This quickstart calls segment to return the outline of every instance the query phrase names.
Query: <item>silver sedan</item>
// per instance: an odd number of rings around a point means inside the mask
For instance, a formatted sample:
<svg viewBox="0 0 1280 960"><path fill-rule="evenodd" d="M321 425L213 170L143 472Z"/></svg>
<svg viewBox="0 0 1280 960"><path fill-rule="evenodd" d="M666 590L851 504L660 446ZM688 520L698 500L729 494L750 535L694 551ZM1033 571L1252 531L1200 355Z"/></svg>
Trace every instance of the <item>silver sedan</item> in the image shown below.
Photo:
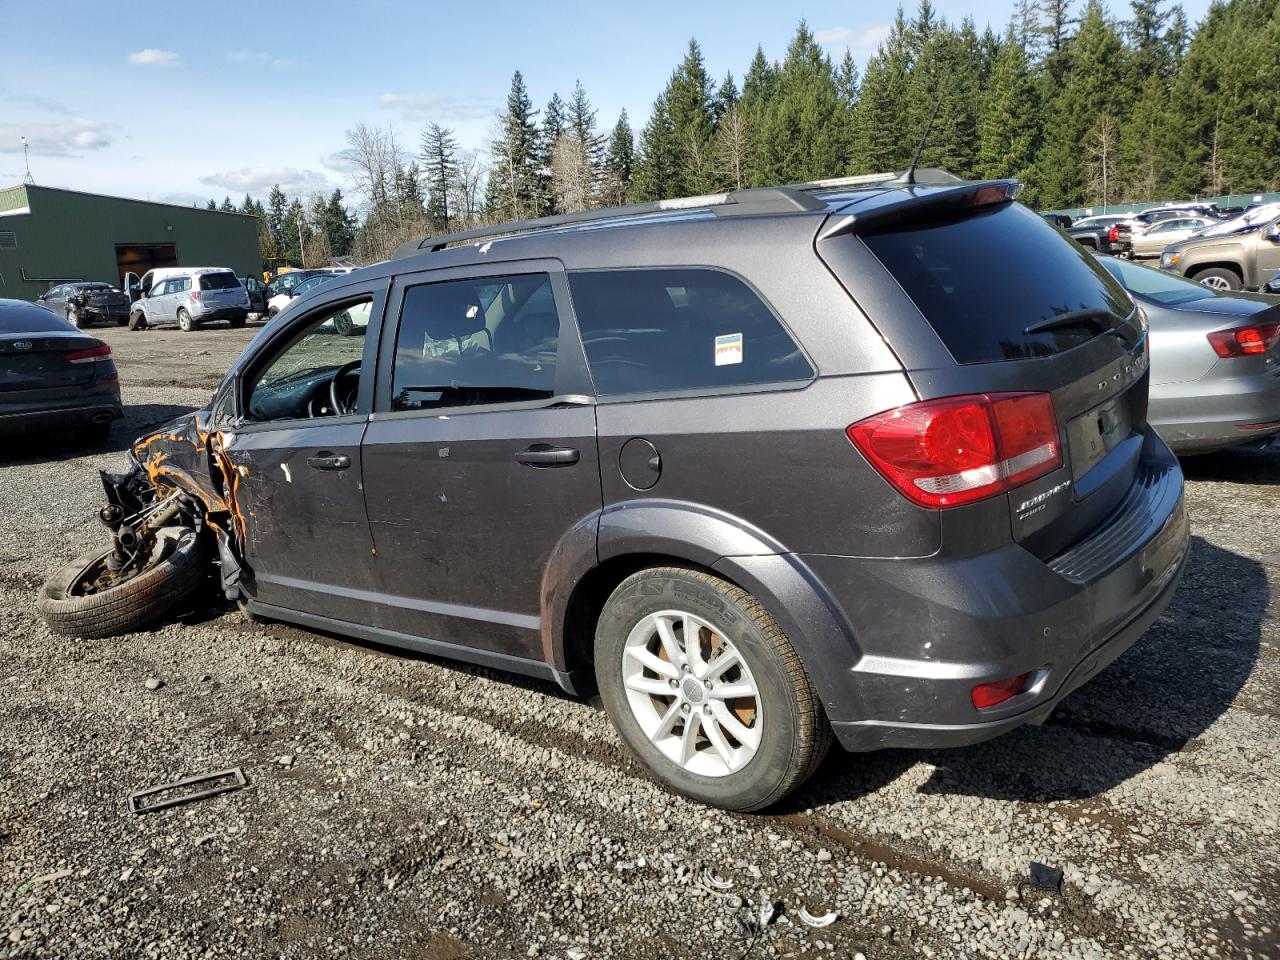
<svg viewBox="0 0 1280 960"><path fill-rule="evenodd" d="M1181 218L1158 221L1140 231L1135 230L1131 236L1131 254L1135 259L1159 257L1167 245L1186 239L1219 222L1215 219L1189 216Z"/></svg>
<svg viewBox="0 0 1280 960"><path fill-rule="evenodd" d="M1098 261L1124 286L1148 318L1150 342L1150 401L1148 419L1166 442L1178 454L1206 453L1258 440L1280 432L1280 296L1222 291L1130 261L1103 256Z"/></svg>

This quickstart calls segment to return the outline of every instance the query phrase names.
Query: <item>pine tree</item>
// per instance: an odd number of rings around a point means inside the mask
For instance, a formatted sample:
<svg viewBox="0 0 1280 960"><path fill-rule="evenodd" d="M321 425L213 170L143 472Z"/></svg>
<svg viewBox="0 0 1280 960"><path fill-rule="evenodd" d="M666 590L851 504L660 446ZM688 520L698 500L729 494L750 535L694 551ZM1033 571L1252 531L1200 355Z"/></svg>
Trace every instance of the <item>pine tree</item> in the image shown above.
<svg viewBox="0 0 1280 960"><path fill-rule="evenodd" d="M205 209L209 211L215 211L219 209L216 201L212 199L209 199L206 204Z"/></svg>
<svg viewBox="0 0 1280 960"><path fill-rule="evenodd" d="M1015 177L1025 183L1028 178L1038 143L1036 87L1031 77L1026 55L1016 39L1015 28L1012 24L994 62L984 110L978 126L978 145L975 161L975 174L982 178L998 178ZM1033 202L1034 194L1027 190L1023 198Z"/></svg>
<svg viewBox="0 0 1280 960"><path fill-rule="evenodd" d="M683 155L665 92L656 99L649 121L641 132L638 158L636 163L632 189L634 200L651 201L678 195L683 183Z"/></svg>
<svg viewBox="0 0 1280 960"><path fill-rule="evenodd" d="M611 133L603 161L604 179L602 187L603 198L605 205L618 205L625 203L632 189L632 180L635 161L635 149L633 136L626 110L623 109Z"/></svg>
<svg viewBox="0 0 1280 960"><path fill-rule="evenodd" d="M341 190L336 187L323 206L323 210L317 228L324 236L331 257L342 257L350 254L354 243L354 224L344 202Z"/></svg>
<svg viewBox="0 0 1280 960"><path fill-rule="evenodd" d="M760 137L755 134L763 127L766 115L773 101L778 82L778 68L765 57L762 47L758 45L747 72L744 77L739 105L739 116L748 150L746 180L749 185L759 185L768 181L763 169L765 162L760 149Z"/></svg>
<svg viewBox="0 0 1280 960"><path fill-rule="evenodd" d="M843 106L850 111L856 108L859 98L860 74L850 51L846 48L845 54L835 75L837 91Z"/></svg>
<svg viewBox="0 0 1280 960"><path fill-rule="evenodd" d="M604 152L604 137L596 131L597 111L592 105L580 81L576 81L566 112L566 128L578 141L582 146L591 169L593 180L598 180Z"/></svg>
<svg viewBox="0 0 1280 960"><path fill-rule="evenodd" d="M942 167L960 176L968 176L972 171L976 150L978 111L981 94L978 38L970 21L958 32L944 21L933 18L925 31L918 24L913 26L913 34L926 37L911 69L906 106L909 144L913 150L929 128L929 134L920 158L921 165Z"/></svg>
<svg viewBox="0 0 1280 960"><path fill-rule="evenodd" d="M830 60L822 51L805 22L801 21L789 46L780 71L775 92L758 133L762 145L756 155L755 183L773 184L821 179L841 175L849 163L849 117L842 101Z"/></svg>
<svg viewBox="0 0 1280 960"><path fill-rule="evenodd" d="M432 121L423 129L421 137L421 158L425 168L428 195L427 216L434 228L448 232L451 228L451 217L449 203L450 192L457 174L457 164L456 159L457 143L452 130Z"/></svg>
<svg viewBox="0 0 1280 960"><path fill-rule="evenodd" d="M724 78L712 99L711 112L713 127L717 127L723 118L739 101L740 95L731 71Z"/></svg>
<svg viewBox="0 0 1280 960"><path fill-rule="evenodd" d="M903 169L910 158L914 144L907 141L909 128L904 116L903 106L907 101L911 64L907 35L908 26L900 7L889 34L867 62L859 89L859 102L853 118L850 173L886 172Z"/></svg>
<svg viewBox="0 0 1280 960"><path fill-rule="evenodd" d="M674 72L655 104L653 113L641 136L640 158L635 180L636 198L649 200L706 193L714 186L712 100L711 81L706 72L700 48L696 40L690 40L684 59Z"/></svg>
<svg viewBox="0 0 1280 960"><path fill-rule="evenodd" d="M516 220L538 215L541 211L539 155L539 134L535 123L536 115L520 72L516 71L513 76L505 112L499 118L499 131L491 143L492 168L488 183L485 205L487 214L493 220Z"/></svg>
<svg viewBox="0 0 1280 960"><path fill-rule="evenodd" d="M284 223L288 207L288 199L277 184L272 187L268 197L268 207L266 219L267 228L272 242L271 246L277 252L277 256L287 256L284 252L286 245L284 235Z"/></svg>
<svg viewBox="0 0 1280 960"><path fill-rule="evenodd" d="M229 196L225 196L223 203L217 208L222 212L234 213L237 212L236 207Z"/></svg>

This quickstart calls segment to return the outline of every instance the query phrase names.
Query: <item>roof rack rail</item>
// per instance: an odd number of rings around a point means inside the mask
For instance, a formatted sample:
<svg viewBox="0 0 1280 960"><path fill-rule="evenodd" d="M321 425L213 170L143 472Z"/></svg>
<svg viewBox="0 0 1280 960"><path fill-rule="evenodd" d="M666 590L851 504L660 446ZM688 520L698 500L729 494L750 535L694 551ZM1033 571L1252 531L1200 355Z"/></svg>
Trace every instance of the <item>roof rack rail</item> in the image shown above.
<svg viewBox="0 0 1280 960"><path fill-rule="evenodd" d="M393 257L398 259L424 251L437 252L455 244L506 237L550 228L691 210L707 210L717 217L741 216L826 210L825 203L807 194L803 187L782 186L739 190L723 193L679 198L583 211L524 220L429 237L421 241L408 241L400 245Z"/></svg>

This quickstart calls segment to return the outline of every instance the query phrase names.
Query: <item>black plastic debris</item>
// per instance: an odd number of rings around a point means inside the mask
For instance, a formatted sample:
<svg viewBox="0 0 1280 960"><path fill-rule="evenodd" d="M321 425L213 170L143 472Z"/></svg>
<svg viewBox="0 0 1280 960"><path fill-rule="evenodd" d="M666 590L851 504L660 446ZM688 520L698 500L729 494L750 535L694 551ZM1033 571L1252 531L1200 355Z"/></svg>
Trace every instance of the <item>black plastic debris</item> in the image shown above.
<svg viewBox="0 0 1280 960"><path fill-rule="evenodd" d="M1063 871L1059 868L1053 867L1037 862L1031 862L1029 870L1029 878L1018 883L1017 890L1019 900L1025 900L1024 890L1029 890L1039 894L1050 894L1066 902L1062 889Z"/></svg>
<svg viewBox="0 0 1280 960"><path fill-rule="evenodd" d="M207 798L245 787L248 781L241 768L237 767L186 778L131 793L128 797L128 809L135 814L144 814Z"/></svg>

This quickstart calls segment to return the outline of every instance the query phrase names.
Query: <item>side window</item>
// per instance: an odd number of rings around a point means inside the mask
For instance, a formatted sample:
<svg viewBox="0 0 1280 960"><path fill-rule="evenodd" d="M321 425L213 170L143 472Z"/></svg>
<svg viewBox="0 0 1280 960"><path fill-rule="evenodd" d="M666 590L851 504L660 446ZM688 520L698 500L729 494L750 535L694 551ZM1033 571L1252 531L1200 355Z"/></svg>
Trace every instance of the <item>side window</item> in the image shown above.
<svg viewBox="0 0 1280 960"><path fill-rule="evenodd" d="M302 327L280 352L250 373L245 392L248 420L258 422L332 416L354 410L359 381L358 365L363 353L364 333L368 326L372 298L323 311ZM333 409L330 389L335 377L340 409Z"/></svg>
<svg viewBox="0 0 1280 960"><path fill-rule="evenodd" d="M729 274L711 269L679 269L576 272L569 275L574 305L593 379L600 396L720 388L813 379L814 371L800 349L773 313L745 283Z"/></svg>
<svg viewBox="0 0 1280 960"><path fill-rule="evenodd" d="M397 336L392 385L392 409L400 411L535 400L553 397L559 334L559 320L548 274L540 273L438 282L411 287L405 293Z"/></svg>
<svg viewBox="0 0 1280 960"><path fill-rule="evenodd" d="M178 280L174 290L176 292L184 292L190 290L191 286L191 277L183 277Z"/></svg>

